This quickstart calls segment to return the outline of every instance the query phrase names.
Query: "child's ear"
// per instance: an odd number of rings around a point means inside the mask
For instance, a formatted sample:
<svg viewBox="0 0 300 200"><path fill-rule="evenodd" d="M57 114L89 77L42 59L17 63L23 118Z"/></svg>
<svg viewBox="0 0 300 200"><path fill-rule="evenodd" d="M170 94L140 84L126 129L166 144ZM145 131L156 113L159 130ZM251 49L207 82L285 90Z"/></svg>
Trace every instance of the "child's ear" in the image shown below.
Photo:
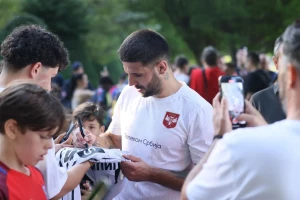
<svg viewBox="0 0 300 200"><path fill-rule="evenodd" d="M18 132L19 132L19 128L17 122L15 120L11 119L10 119L6 121L4 125L4 131L7 136L8 137L13 140L15 139Z"/></svg>
<svg viewBox="0 0 300 200"><path fill-rule="evenodd" d="M105 126L101 126L100 129L100 133L104 133L105 131Z"/></svg>

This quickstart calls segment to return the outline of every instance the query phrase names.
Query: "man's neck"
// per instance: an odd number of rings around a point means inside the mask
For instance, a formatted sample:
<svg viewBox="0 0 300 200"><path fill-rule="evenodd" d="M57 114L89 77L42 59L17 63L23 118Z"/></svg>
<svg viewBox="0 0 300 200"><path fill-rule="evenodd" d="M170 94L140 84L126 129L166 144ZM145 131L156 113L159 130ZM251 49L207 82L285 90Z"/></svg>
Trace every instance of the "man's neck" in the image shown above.
<svg viewBox="0 0 300 200"><path fill-rule="evenodd" d="M290 98L290 102L288 102L287 117L287 119L294 120L300 120L300 99L298 98L300 94L293 94L291 95L295 98Z"/></svg>
<svg viewBox="0 0 300 200"><path fill-rule="evenodd" d="M24 174L29 175L30 175L30 172L28 168L20 161L12 148L13 148L13 144L12 146L7 140L3 134L0 138L0 161L6 165L9 168Z"/></svg>
<svg viewBox="0 0 300 200"><path fill-rule="evenodd" d="M164 98L172 95L178 91L181 88L182 84L178 81L175 78L173 74L173 73L168 72L168 79L163 80L162 87L162 91L159 95L155 95L154 97L159 98Z"/></svg>
<svg viewBox="0 0 300 200"><path fill-rule="evenodd" d="M9 73L5 71L3 71L0 75L0 87L3 88L8 87L6 86L12 82L12 81L28 79L20 74L22 73L14 73L16 74Z"/></svg>
<svg viewBox="0 0 300 200"><path fill-rule="evenodd" d="M257 68L253 66L251 67L250 68L248 72L253 72L257 70Z"/></svg>

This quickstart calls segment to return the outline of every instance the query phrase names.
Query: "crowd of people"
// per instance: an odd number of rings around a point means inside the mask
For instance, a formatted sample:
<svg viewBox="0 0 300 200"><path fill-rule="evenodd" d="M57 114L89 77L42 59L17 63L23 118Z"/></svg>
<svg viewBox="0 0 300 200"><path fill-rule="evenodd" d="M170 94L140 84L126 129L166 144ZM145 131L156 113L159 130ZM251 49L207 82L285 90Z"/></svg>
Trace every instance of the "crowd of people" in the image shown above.
<svg viewBox="0 0 300 200"><path fill-rule="evenodd" d="M69 64L69 54L62 41L53 33L37 25L18 26L1 44L2 67L0 81L0 199L88 199L97 184L93 170L110 170L109 175L114 178L109 194L104 199L126 200L133 199L249 199L299 200L300 196L298 189L300 156L297 150L300 143L300 58L300 22L297 21L286 28L285 32L275 41L273 62L278 70L278 74L269 70L268 59L266 55L253 52L248 52L242 49L237 52L237 64L223 62L216 48L210 46L205 48L200 56L202 67L189 67L189 60L183 55L178 55L171 65L169 45L162 35L154 31L146 29L135 31L126 38L120 46L118 54L123 66L125 74L121 76L118 84L114 84L106 69L101 74L98 88L93 88L84 72L83 64L78 61L72 62L72 74L69 80L64 80L59 72L65 69ZM224 75L231 76L237 75L243 77L244 81L245 112L237 117L237 121L246 121L248 128L233 130L228 110L228 100L220 96L219 77ZM123 158L114 165L107 160L114 158L111 153L109 157L100 156L119 148ZM75 128L69 137L63 132L67 131L69 126ZM81 160L74 160L77 154ZM71 114L70 120L66 115Z"/></svg>

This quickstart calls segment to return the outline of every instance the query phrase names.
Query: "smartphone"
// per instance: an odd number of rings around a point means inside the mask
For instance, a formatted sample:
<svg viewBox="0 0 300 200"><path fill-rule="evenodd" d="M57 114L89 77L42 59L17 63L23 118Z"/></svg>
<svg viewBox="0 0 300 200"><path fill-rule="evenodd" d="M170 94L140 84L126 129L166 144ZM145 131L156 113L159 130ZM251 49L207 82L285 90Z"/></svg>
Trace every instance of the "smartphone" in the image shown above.
<svg viewBox="0 0 300 200"><path fill-rule="evenodd" d="M228 103L228 108L231 121L233 130L234 129L246 127L246 125L247 125L245 121L240 121L239 123L236 119L240 114L245 112L245 106L244 95L243 82L244 82L242 78L238 76L222 76L220 77L219 78L219 84L220 88L221 98L224 96L227 99Z"/></svg>

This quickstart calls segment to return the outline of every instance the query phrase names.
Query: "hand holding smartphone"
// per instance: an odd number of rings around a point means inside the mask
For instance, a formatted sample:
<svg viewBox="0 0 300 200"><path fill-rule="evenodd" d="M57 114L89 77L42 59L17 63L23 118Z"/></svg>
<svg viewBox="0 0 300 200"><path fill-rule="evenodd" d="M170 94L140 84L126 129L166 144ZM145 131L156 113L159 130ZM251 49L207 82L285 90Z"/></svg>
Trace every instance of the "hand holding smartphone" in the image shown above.
<svg viewBox="0 0 300 200"><path fill-rule="evenodd" d="M245 112L244 89L243 91L243 80L241 77L237 76L223 76L219 77L219 84L221 96L221 98L224 97L227 99L228 105L228 109L233 130L234 129L246 127L246 125L247 125L245 121L240 121L239 123L236 119L240 114Z"/></svg>

